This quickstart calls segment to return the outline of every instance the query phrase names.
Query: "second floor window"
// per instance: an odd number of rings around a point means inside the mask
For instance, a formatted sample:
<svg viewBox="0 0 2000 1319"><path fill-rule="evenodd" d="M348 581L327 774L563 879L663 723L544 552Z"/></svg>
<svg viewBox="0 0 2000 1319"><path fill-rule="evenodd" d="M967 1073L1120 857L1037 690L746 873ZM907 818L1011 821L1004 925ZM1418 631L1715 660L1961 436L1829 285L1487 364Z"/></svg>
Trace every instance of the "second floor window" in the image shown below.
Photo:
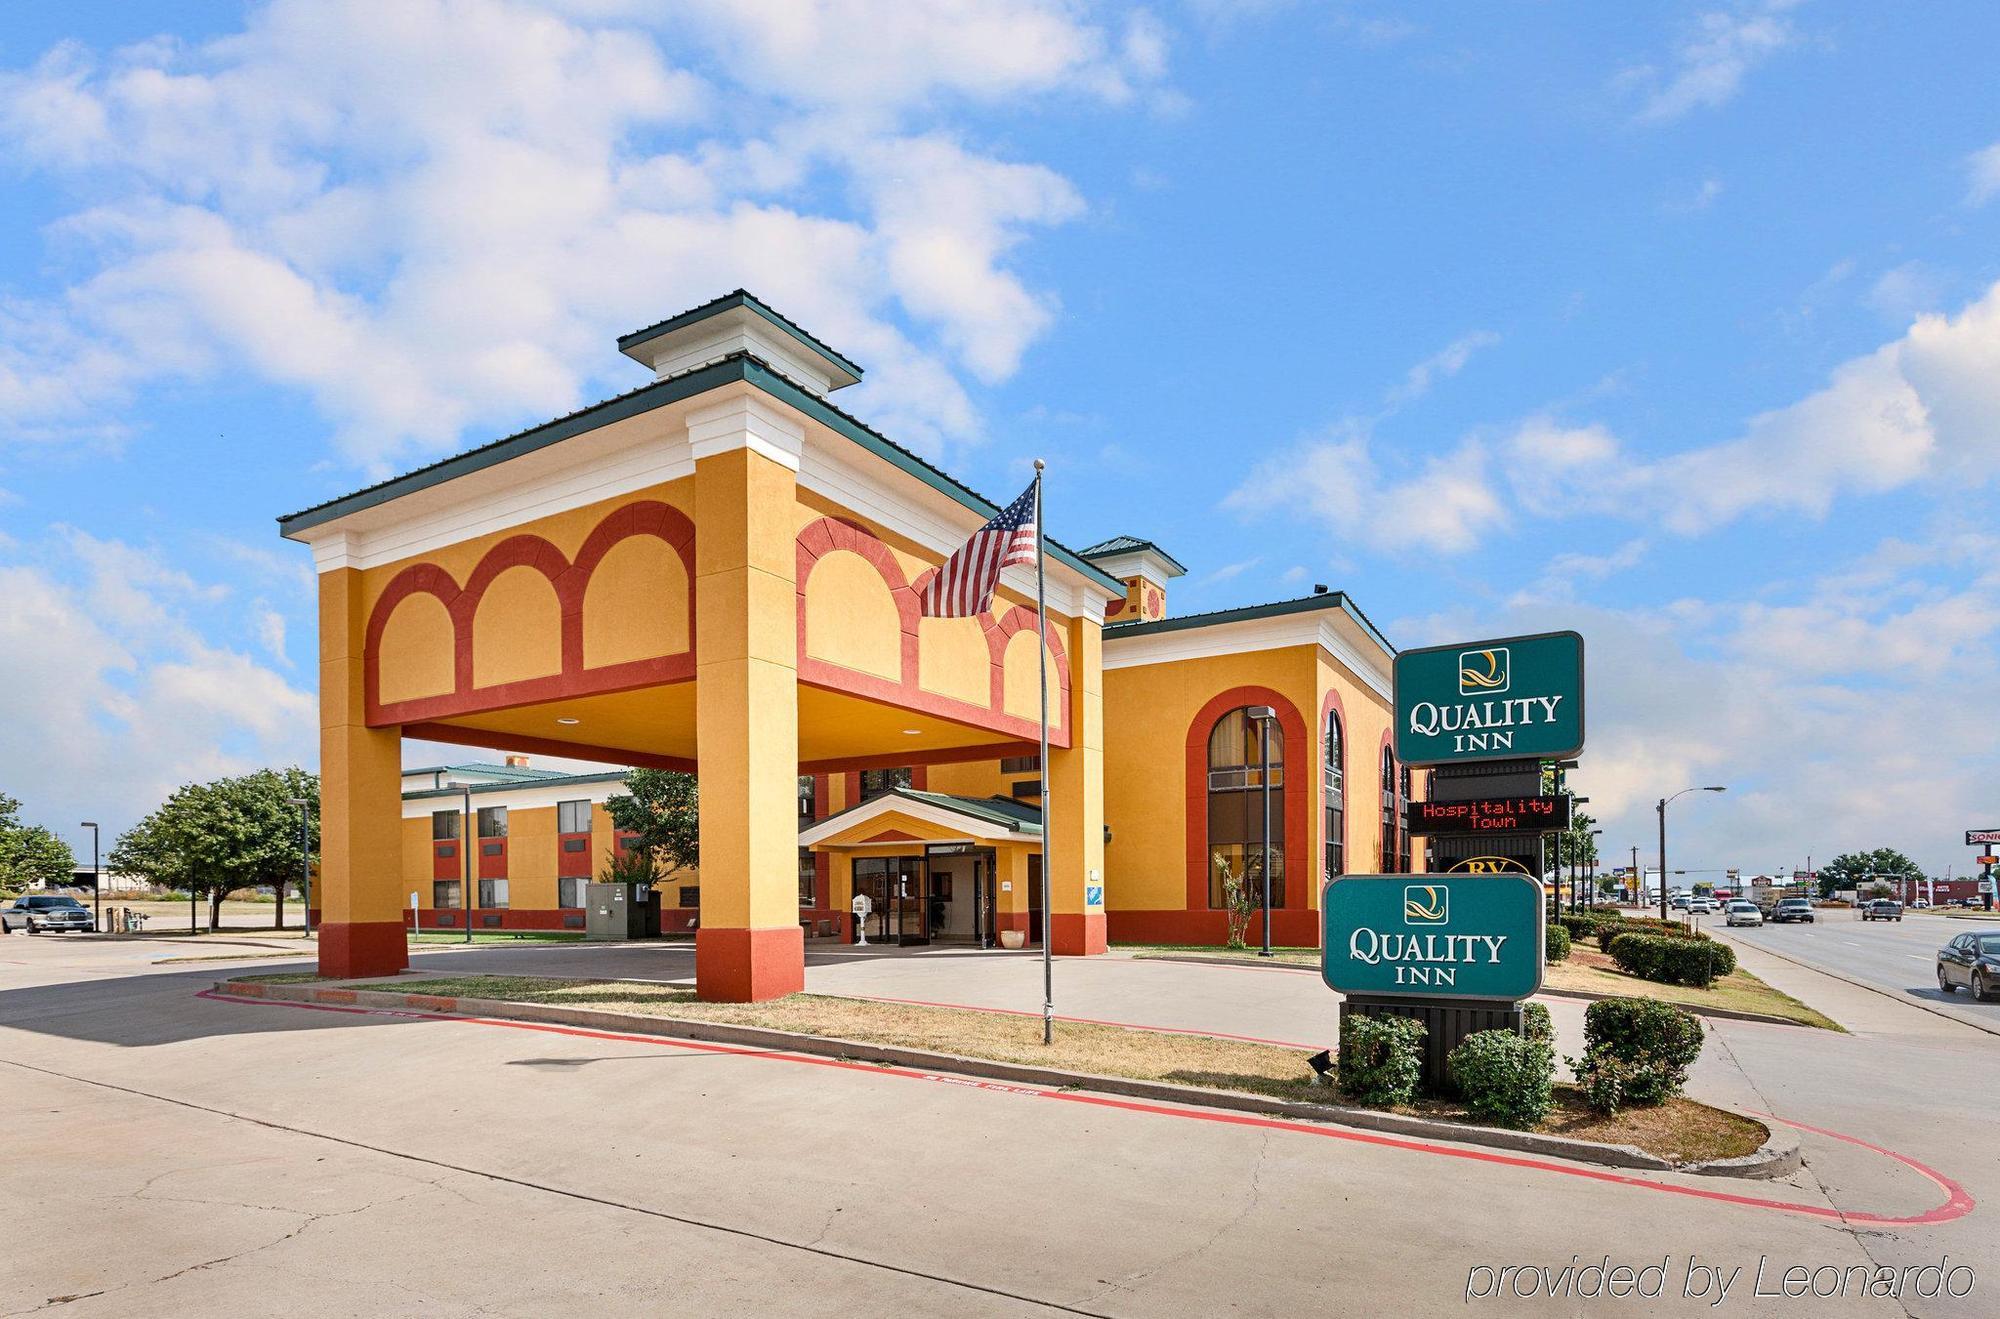
<svg viewBox="0 0 2000 1319"><path fill-rule="evenodd" d="M507 837L507 827L508 807L486 807L478 809L478 836L483 839L498 839Z"/></svg>
<svg viewBox="0 0 2000 1319"><path fill-rule="evenodd" d="M587 800L559 802L557 806L558 816L558 831L565 834L590 832L591 826L591 802Z"/></svg>

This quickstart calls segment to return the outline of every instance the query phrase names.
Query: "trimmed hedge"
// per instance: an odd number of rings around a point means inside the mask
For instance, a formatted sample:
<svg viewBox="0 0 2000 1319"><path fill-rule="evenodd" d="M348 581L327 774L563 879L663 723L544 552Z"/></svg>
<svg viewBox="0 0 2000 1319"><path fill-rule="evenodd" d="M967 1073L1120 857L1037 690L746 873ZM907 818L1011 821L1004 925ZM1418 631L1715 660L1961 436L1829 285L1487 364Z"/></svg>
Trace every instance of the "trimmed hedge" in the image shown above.
<svg viewBox="0 0 2000 1319"><path fill-rule="evenodd" d="M1573 941L1594 938L1604 927L1622 922L1622 917L1616 914L1608 915L1596 912L1565 913L1557 918L1558 924L1567 931Z"/></svg>
<svg viewBox="0 0 2000 1319"><path fill-rule="evenodd" d="M1617 937L1626 934L1637 934L1694 940L1706 940L1709 936L1700 931L1673 921L1661 921L1656 918L1632 918L1600 927L1595 936L1602 951L1609 952L1611 944Z"/></svg>
<svg viewBox="0 0 2000 1319"><path fill-rule="evenodd" d="M1422 1022L1406 1016L1367 1016L1355 1013L1348 1016L1341 1029L1338 1076L1342 1090L1351 1100L1367 1106L1386 1107L1409 1103L1415 1096L1421 1076L1423 1041L1427 1032Z"/></svg>
<svg viewBox="0 0 2000 1319"><path fill-rule="evenodd" d="M1570 932L1561 924L1548 926L1545 932L1545 963L1555 963L1567 960L1571 953L1572 945Z"/></svg>
<svg viewBox="0 0 2000 1319"><path fill-rule="evenodd" d="M1522 1004L1522 1032L1526 1037L1552 1044L1554 1039L1554 1030L1551 1016L1545 1005L1531 1001Z"/></svg>
<svg viewBox="0 0 2000 1319"><path fill-rule="evenodd" d="M1540 1123L1552 1106L1554 1055L1548 1042L1506 1030L1489 1030L1470 1034L1449 1055L1446 1066L1451 1080L1473 1115L1507 1127L1528 1128Z"/></svg>
<svg viewBox="0 0 2000 1319"><path fill-rule="evenodd" d="M1737 959L1730 946L1705 938L1662 937L1650 934L1626 933L1611 940L1608 952L1620 970L1650 981L1707 988L1715 979L1733 972Z"/></svg>
<svg viewBox="0 0 2000 1319"><path fill-rule="evenodd" d="M1697 1017L1681 1008L1654 1000L1619 998L1593 1002L1586 1010L1584 1056L1567 1060L1593 1109L1611 1114L1626 1106L1656 1106L1681 1092L1689 1070L1700 1054L1704 1043L1703 1029Z"/></svg>

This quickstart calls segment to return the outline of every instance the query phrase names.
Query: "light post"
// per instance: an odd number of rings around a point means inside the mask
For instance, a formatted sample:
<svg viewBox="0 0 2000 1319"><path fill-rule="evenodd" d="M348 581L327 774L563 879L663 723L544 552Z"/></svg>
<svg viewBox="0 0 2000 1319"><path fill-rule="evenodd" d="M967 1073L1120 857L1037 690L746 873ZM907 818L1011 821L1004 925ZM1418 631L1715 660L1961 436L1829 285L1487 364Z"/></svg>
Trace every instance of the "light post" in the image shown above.
<svg viewBox="0 0 2000 1319"><path fill-rule="evenodd" d="M474 876L473 849L476 844L476 823L473 813L469 782L461 784L463 804L462 813L460 849L462 854L464 875L461 914L464 929L462 942L469 945L473 940L470 920L472 912Z"/></svg>
<svg viewBox="0 0 2000 1319"><path fill-rule="evenodd" d="M93 837L92 853L93 861L93 886L94 908L93 932L103 934L101 868L99 858L99 825L95 822L80 822L80 827L91 829Z"/></svg>
<svg viewBox="0 0 2000 1319"><path fill-rule="evenodd" d="M307 798L287 798L289 804L299 809L299 828L298 839L301 856L301 871L304 936L310 938L312 932L310 870L308 843L309 825L307 811L310 804ZM282 895L280 891L280 922L282 926Z"/></svg>
<svg viewBox="0 0 2000 1319"><path fill-rule="evenodd" d="M1725 786L1689 787L1668 797L1662 797L1657 805L1658 817L1660 881L1660 920L1668 920L1668 879L1666 844L1666 807L1680 796L1691 792L1702 791L1719 793L1727 790Z"/></svg>
<svg viewBox="0 0 2000 1319"><path fill-rule="evenodd" d="M1267 958L1272 956L1271 935L1271 814L1269 740L1270 723L1276 718L1275 708L1267 706L1253 706L1246 709L1246 715L1257 723L1259 732L1259 757L1262 816L1261 853L1262 948L1259 955Z"/></svg>

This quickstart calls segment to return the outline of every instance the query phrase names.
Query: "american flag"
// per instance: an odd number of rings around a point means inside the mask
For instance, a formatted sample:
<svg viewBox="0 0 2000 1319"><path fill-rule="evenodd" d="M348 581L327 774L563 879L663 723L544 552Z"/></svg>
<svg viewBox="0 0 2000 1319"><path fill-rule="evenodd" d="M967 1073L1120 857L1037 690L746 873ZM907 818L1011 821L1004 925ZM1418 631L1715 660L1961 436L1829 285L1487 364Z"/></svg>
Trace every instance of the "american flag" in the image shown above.
<svg viewBox="0 0 2000 1319"><path fill-rule="evenodd" d="M1033 564L1036 552L1036 487L1032 482L1025 492L980 529L940 567L924 591L921 601L921 615L931 617L970 617L988 609L1004 568L1013 564Z"/></svg>

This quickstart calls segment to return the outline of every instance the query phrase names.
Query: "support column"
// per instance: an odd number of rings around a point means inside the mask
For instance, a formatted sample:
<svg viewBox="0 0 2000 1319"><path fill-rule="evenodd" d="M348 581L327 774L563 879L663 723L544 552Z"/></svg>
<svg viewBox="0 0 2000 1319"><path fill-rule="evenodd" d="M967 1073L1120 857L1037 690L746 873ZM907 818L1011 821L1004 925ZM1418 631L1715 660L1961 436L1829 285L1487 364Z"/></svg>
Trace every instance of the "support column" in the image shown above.
<svg viewBox="0 0 2000 1319"><path fill-rule="evenodd" d="M995 932L1018 931L1027 940L1036 933L1031 930L1030 903L1030 859L1032 852L1028 845L997 847L995 865Z"/></svg>
<svg viewBox="0 0 2000 1319"><path fill-rule="evenodd" d="M841 942L853 943L855 934L852 912L853 884L853 856L845 850L819 853L820 860L827 863L828 904L835 912L836 927Z"/></svg>
<svg viewBox="0 0 2000 1319"><path fill-rule="evenodd" d="M320 648L322 868L317 900L321 914L318 930L320 975L341 978L394 975L408 965L401 866L401 777L399 728L369 728L365 721L363 656L366 624L360 570L343 568L319 574Z"/></svg>
<svg viewBox="0 0 2000 1319"><path fill-rule="evenodd" d="M1068 750L1050 748L1049 789L1054 805L1053 834L1044 840L1054 866L1051 876L1051 950L1058 955L1085 955L1106 952L1107 942L1103 895L1104 839L1102 658L1100 625L1085 618L1070 623L1066 639L1070 664L1068 720L1072 744Z"/></svg>
<svg viewBox="0 0 2000 1319"><path fill-rule="evenodd" d="M802 435L783 418L747 397L695 414L689 424L696 459L695 498L697 517L696 700L701 900L696 946L698 994L708 1001L761 1001L803 990L803 939L797 903L797 611L794 537L796 456Z"/></svg>

